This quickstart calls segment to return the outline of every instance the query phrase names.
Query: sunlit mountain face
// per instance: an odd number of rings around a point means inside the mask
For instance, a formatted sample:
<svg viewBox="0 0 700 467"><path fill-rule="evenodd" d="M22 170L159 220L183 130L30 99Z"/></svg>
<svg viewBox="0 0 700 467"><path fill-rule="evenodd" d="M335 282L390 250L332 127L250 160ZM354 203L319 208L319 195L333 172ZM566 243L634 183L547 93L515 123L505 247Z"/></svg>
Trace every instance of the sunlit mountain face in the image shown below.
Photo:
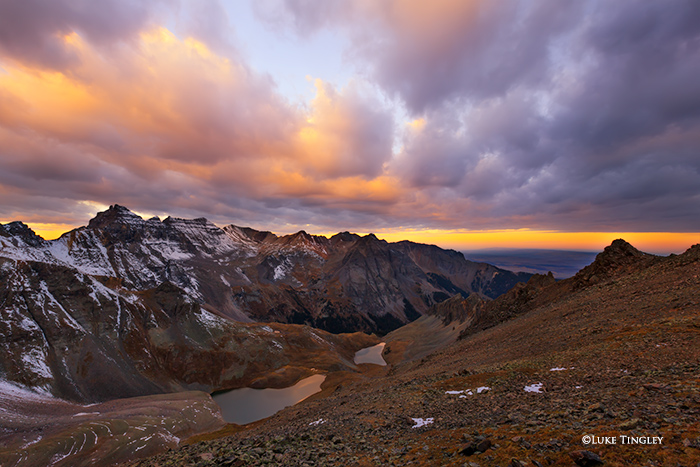
<svg viewBox="0 0 700 467"><path fill-rule="evenodd" d="M375 234L390 241L411 240L461 250L501 247L598 251L616 238L625 238L649 252L679 253L700 238L700 176L697 137L700 132L700 48L700 6L694 1L587 3L536 1L513 5L502 2L443 0L428 3L417 0L311 2L267 1L102 2L81 6L67 0L40 0L0 4L0 224L21 219L46 238L55 238L118 202L144 217L205 217L220 227L232 223L283 234L301 231L326 235L344 231Z"/></svg>

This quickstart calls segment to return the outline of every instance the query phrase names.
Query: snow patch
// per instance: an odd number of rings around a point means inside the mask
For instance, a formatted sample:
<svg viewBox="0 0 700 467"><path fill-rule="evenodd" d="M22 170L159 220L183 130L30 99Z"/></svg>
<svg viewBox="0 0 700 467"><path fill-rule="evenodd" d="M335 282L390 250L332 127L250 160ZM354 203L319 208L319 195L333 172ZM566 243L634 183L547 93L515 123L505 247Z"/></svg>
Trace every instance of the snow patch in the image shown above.
<svg viewBox="0 0 700 467"><path fill-rule="evenodd" d="M206 327L210 327L214 328L221 329L225 322L223 319L201 308L198 313L195 315L202 324Z"/></svg>
<svg viewBox="0 0 700 467"><path fill-rule="evenodd" d="M450 390L445 392L446 394L453 395L460 395L460 398L466 398L466 395L470 395L479 394L491 390L490 387L483 386L475 389L455 390Z"/></svg>
<svg viewBox="0 0 700 467"><path fill-rule="evenodd" d="M181 249L178 242L167 240L162 240L160 241L144 242L145 245L156 252L159 253L162 258L167 261L182 261L190 259L195 255L186 252Z"/></svg>
<svg viewBox="0 0 700 467"><path fill-rule="evenodd" d="M412 418L413 422L416 424L411 427L414 428L419 428L433 423L434 422L434 418L430 417L432 418L424 418L426 419L420 418Z"/></svg>
<svg viewBox="0 0 700 467"><path fill-rule="evenodd" d="M39 401L53 400L57 399L47 391L44 391L37 387L28 388L28 387L15 383L0 379L0 396L5 399L27 399Z"/></svg>
<svg viewBox="0 0 700 467"><path fill-rule="evenodd" d="M328 344L324 339L319 336L313 331L309 331L310 334L313 339L324 346Z"/></svg>
<svg viewBox="0 0 700 467"><path fill-rule="evenodd" d="M317 420L309 423L309 426L317 426L326 422L327 421L322 418L321 418Z"/></svg>
<svg viewBox="0 0 700 467"><path fill-rule="evenodd" d="M275 267L274 271L273 280L280 280L284 278L289 271L289 267L285 264L284 263Z"/></svg>
<svg viewBox="0 0 700 467"><path fill-rule="evenodd" d="M280 350L283 350L283 346L278 342L276 340L272 340L271 343L274 347Z"/></svg>
<svg viewBox="0 0 700 467"><path fill-rule="evenodd" d="M37 443L43 439L42 435L38 435L38 438L28 442L21 447L21 449L25 449L30 446Z"/></svg>
<svg viewBox="0 0 700 467"><path fill-rule="evenodd" d="M74 329L86 333L85 329L68 313L48 289L48 286L45 281L41 280L39 284L41 291L43 294L43 298L47 299L53 304L60 310L62 311L65 317L67 324ZM51 312L48 308L45 308L46 311Z"/></svg>
<svg viewBox="0 0 700 467"><path fill-rule="evenodd" d="M48 379L54 379L51 370L45 361L46 357L45 353L40 348L32 347L22 355L22 360L28 369L38 376Z"/></svg>
<svg viewBox="0 0 700 467"><path fill-rule="evenodd" d="M534 383L536 384L529 385L524 387L524 391L527 392L538 393L542 393L543 385L543 383Z"/></svg>
<svg viewBox="0 0 700 467"><path fill-rule="evenodd" d="M23 314L20 314L21 322L14 324L21 329L27 331L32 332L40 330L40 328L34 320L29 318ZM7 311L13 311L12 309Z"/></svg>

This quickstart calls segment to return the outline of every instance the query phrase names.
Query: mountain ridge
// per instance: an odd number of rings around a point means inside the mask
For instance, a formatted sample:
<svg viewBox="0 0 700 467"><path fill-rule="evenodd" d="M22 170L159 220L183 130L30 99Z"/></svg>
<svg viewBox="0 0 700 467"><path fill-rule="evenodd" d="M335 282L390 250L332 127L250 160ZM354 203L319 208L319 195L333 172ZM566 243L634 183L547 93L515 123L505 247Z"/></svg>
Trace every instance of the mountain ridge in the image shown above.
<svg viewBox="0 0 700 467"><path fill-rule="evenodd" d="M241 321L275 321L309 325L334 332L364 331L386 333L423 313L433 304L458 293L465 295L475 293L486 298L494 298L531 275L512 273L486 264L468 261L460 252L406 241L389 244L372 234L361 236L343 231L329 238L309 234L304 231L282 236L232 224L219 228L205 219L153 218L145 220L121 205L112 205L108 210L98 213L86 226L75 229L54 240L40 240L29 228L3 227L5 239L14 238L15 242L0 241L0 253L7 257L56 263L75 268L87 274L120 278L123 286L136 290L157 287L163 280L171 281L200 303L210 305L226 316ZM390 269L395 272L384 276Z"/></svg>

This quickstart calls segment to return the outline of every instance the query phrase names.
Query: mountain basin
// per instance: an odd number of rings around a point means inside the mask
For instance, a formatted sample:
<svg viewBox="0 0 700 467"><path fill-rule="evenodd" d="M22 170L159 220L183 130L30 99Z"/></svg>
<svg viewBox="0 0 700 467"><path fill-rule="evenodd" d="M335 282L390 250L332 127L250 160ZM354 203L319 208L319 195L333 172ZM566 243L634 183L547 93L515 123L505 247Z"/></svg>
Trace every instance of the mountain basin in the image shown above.
<svg viewBox="0 0 700 467"><path fill-rule="evenodd" d="M211 396L221 409L223 418L227 422L242 425L266 418L287 407L296 404L321 390L321 385L325 379L326 375L313 375L298 382L292 386L280 389L263 389L241 388L215 394Z"/></svg>
<svg viewBox="0 0 700 467"><path fill-rule="evenodd" d="M367 363L380 365L385 367L387 364L383 358L382 353L386 343L383 342L374 346L365 348L357 351L354 357L354 363L357 364Z"/></svg>

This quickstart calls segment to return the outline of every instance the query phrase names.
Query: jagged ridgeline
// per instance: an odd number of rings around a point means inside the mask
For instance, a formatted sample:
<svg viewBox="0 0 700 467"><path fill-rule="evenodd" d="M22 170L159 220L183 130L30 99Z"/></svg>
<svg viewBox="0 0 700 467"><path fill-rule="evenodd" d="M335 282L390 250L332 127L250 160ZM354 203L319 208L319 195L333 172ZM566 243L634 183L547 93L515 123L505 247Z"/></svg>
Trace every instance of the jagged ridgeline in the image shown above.
<svg viewBox="0 0 700 467"><path fill-rule="evenodd" d="M335 333L361 331L384 334L419 317L431 306L458 294L466 297L473 294L493 299L531 276L524 273L516 274L487 264L467 261L461 253L432 246L408 242L388 243L371 234L363 237L345 232L328 238L300 232L285 237L233 225L220 228L205 219L154 218L145 220L122 206L114 205L91 220L87 226L68 232L55 241L44 241L23 224L16 222L2 226L0 233L0 256L8 259L39 262L65 268L65 274L81 273L111 290L124 289L134 292L149 290L170 283L182 290L183 295L213 312L238 321L274 322L304 324Z"/></svg>
<svg viewBox="0 0 700 467"><path fill-rule="evenodd" d="M461 253L409 242L388 243L375 237L341 233L329 238L299 232L285 237L231 225L220 228L204 219L145 219L116 204L82 227L46 242L20 221L0 226L0 371L4 379L74 400L88 401L194 389L209 391L231 387L289 385L312 369L338 370L352 366L352 355L358 348L375 343L369 335L350 332L386 333L421 316L431 306L455 295L493 298L529 276L466 260Z"/></svg>

